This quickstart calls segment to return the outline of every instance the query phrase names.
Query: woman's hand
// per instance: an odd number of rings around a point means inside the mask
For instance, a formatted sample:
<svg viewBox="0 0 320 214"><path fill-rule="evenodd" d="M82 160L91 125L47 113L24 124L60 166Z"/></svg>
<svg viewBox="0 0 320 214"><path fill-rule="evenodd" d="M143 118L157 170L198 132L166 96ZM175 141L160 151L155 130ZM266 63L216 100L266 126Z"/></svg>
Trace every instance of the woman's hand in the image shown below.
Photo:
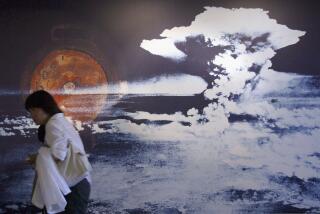
<svg viewBox="0 0 320 214"><path fill-rule="evenodd" d="M61 160L53 156L54 161L57 163L59 163Z"/></svg>
<svg viewBox="0 0 320 214"><path fill-rule="evenodd" d="M36 160L37 156L37 154L32 154L28 155L28 156L25 160L28 164L33 165L35 165Z"/></svg>

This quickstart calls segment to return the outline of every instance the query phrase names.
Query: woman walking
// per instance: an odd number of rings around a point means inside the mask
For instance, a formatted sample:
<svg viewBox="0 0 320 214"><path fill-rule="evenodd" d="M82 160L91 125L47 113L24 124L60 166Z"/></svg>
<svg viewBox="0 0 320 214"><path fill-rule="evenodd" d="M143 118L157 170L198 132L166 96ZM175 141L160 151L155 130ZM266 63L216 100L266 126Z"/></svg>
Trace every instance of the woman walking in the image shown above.
<svg viewBox="0 0 320 214"><path fill-rule="evenodd" d="M50 213L67 213L78 214L86 213L92 183L90 173L92 169L87 157L82 141L79 134L71 123L65 118L64 114L60 109L51 94L43 90L39 90L28 96L25 102L25 108L30 114L35 123L40 126L38 130L38 139L44 143L36 155L30 155L28 162L35 165L36 173L36 177L33 190L33 203L40 208L44 208L42 213L47 213L48 209L45 205L50 206ZM66 203L64 210L61 212L61 204L55 201L52 207L49 200L57 200L57 197L52 197L53 193L64 195ZM54 210L60 210L59 212L54 212ZM56 206L60 208L55 209ZM44 207L41 207L43 203Z"/></svg>

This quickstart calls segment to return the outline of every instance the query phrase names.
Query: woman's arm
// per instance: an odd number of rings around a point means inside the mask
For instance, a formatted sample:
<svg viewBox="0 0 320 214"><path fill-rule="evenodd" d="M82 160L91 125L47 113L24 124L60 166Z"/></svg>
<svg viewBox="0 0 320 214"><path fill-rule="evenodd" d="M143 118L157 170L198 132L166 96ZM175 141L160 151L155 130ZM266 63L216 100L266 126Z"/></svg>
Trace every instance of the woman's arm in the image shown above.
<svg viewBox="0 0 320 214"><path fill-rule="evenodd" d="M35 167L36 160L38 153L34 154L29 154L25 160L27 163L34 167ZM62 161L54 156L53 157L54 161L57 162Z"/></svg>
<svg viewBox="0 0 320 214"><path fill-rule="evenodd" d="M55 161L63 161L65 158L67 154L67 139L64 132L63 127L56 121L52 121L52 122L47 124L46 127L46 131L45 140L46 144L50 147L51 152Z"/></svg>

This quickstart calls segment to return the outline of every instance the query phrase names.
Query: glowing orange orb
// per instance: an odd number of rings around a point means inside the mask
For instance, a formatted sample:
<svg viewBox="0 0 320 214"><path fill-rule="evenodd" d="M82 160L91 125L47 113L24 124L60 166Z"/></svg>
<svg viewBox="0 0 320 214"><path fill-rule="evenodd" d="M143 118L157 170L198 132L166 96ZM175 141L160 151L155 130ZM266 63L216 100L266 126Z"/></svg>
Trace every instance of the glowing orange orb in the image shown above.
<svg viewBox="0 0 320 214"><path fill-rule="evenodd" d="M78 94L83 89L90 89L101 86L106 86L108 82L104 71L101 65L89 55L83 52L72 50L57 50L48 54L36 68L32 76L30 90L34 91L42 89L52 93L56 101L65 114L65 115L77 120L86 121L94 120L100 112L105 103L106 97L107 97L106 92L102 94L100 93L88 94L84 93Z"/></svg>

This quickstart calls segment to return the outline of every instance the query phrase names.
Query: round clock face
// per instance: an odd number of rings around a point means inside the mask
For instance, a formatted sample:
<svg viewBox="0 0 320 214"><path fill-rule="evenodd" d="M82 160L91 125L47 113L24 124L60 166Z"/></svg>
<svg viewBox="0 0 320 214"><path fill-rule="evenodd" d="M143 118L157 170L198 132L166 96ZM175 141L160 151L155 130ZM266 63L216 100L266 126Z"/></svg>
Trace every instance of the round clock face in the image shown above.
<svg viewBox="0 0 320 214"><path fill-rule="evenodd" d="M105 89L108 83L106 75L101 65L96 62L91 56L83 52L72 50L57 50L48 54L36 68L32 74L30 90L34 91L42 89L52 93L56 101L65 114L73 119L83 121L90 121L95 119L102 109L105 103L107 95L107 91L95 90L91 90L97 87L101 87ZM88 93L88 88L91 93Z"/></svg>

